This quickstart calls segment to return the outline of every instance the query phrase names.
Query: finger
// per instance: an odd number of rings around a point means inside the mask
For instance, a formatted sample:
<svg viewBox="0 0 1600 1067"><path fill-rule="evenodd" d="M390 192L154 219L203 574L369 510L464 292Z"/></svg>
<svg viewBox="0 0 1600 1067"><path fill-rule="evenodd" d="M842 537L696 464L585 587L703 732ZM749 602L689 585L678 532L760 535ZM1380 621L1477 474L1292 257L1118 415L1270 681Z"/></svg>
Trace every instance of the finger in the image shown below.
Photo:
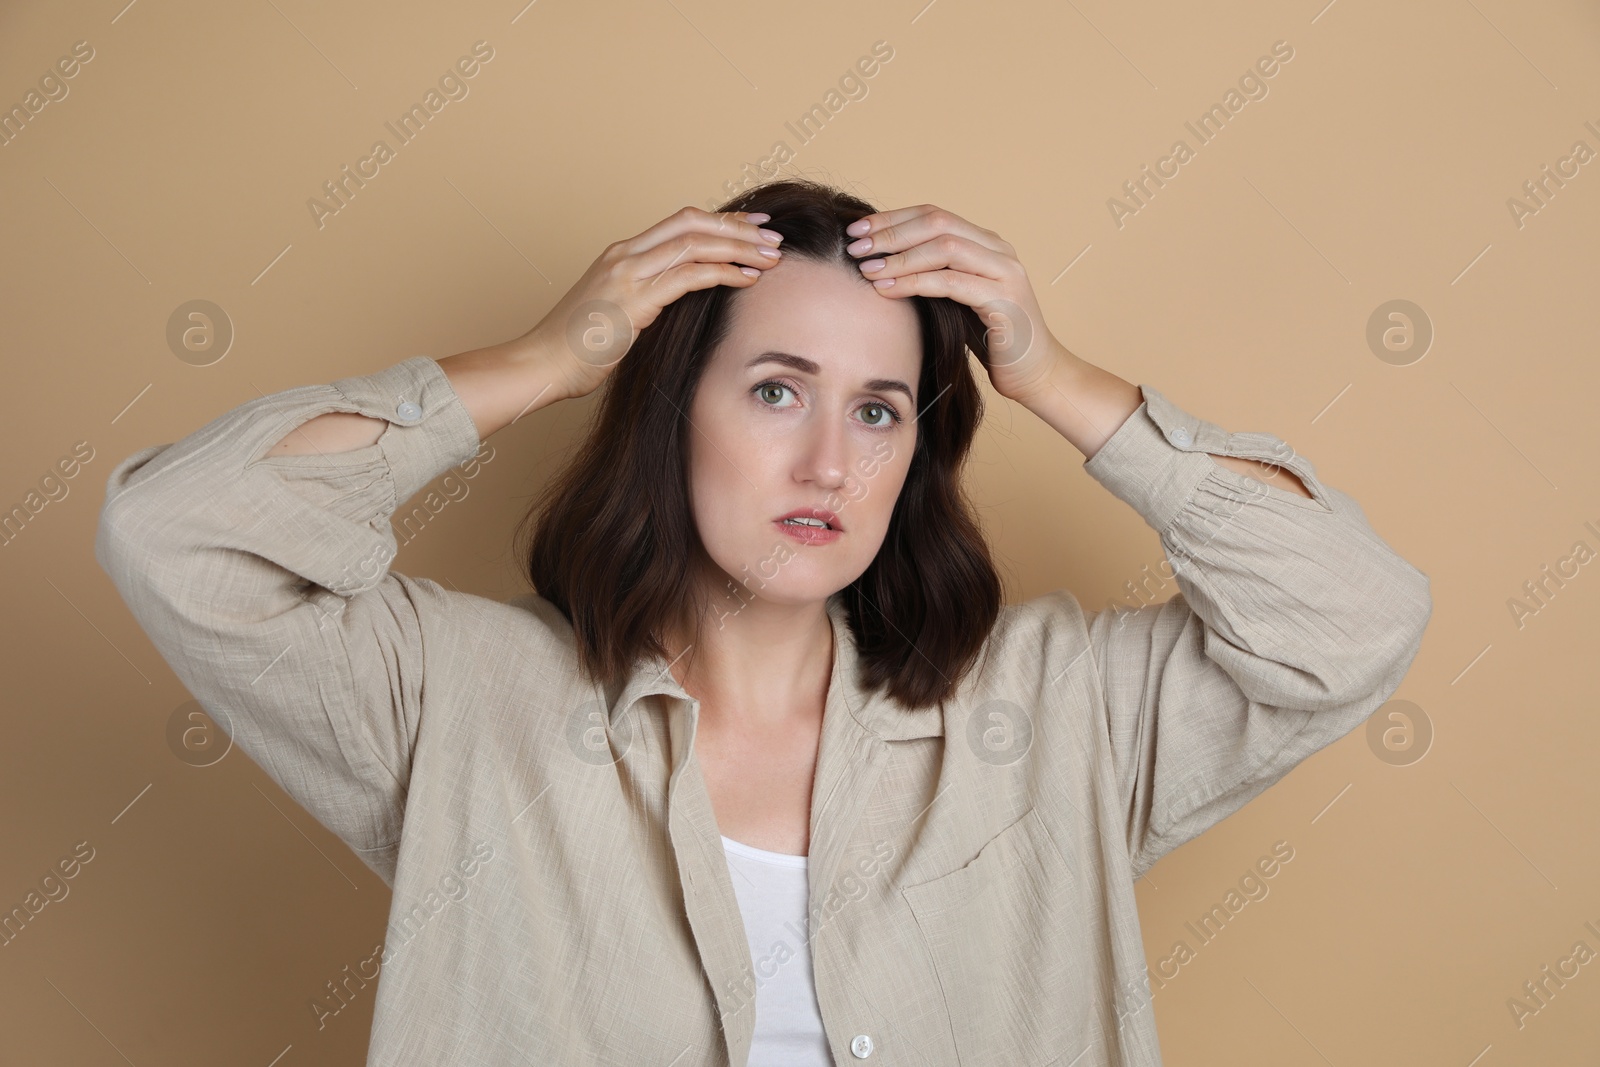
<svg viewBox="0 0 1600 1067"><path fill-rule="evenodd" d="M687 262L671 268L649 280L642 290L651 304L663 307L691 291L722 285L741 288L754 284L760 276L759 272L753 276L745 274L742 266L731 263L703 262Z"/></svg>
<svg viewBox="0 0 1600 1067"><path fill-rule="evenodd" d="M693 232L683 234L644 252L624 259L618 267L630 281L645 281L686 263L717 263L749 266L762 270L771 267L782 259L781 250L764 241L759 245L734 238Z"/></svg>
<svg viewBox="0 0 1600 1067"><path fill-rule="evenodd" d="M937 270L906 275L895 279L892 286L877 288L882 295L898 297L917 296L950 298L977 309L1003 298L1006 290L994 280L956 270Z"/></svg>
<svg viewBox="0 0 1600 1067"><path fill-rule="evenodd" d="M712 235L726 239L734 239L754 245L777 246L762 236L762 226L749 222L748 217L753 212L729 212L711 213L692 206L686 206L638 235L621 243L622 252L628 256L638 256L688 234Z"/></svg>
<svg viewBox="0 0 1600 1067"><path fill-rule="evenodd" d="M734 234L735 226L730 226L727 233L717 232L720 228L708 223L712 229L694 226L655 245L625 258L622 267L627 277L637 280L655 276L684 262L701 262L740 263L763 270L774 265L782 259L781 245L762 236L761 227L738 223L754 237L748 240Z"/></svg>
<svg viewBox="0 0 1600 1067"><path fill-rule="evenodd" d="M851 255L880 254L904 250L942 233L950 233L967 239L1000 254L1014 254L1012 246L992 231L979 227L956 214L933 205L923 204L864 216L870 228L849 246Z"/></svg>
<svg viewBox="0 0 1600 1067"><path fill-rule="evenodd" d="M984 324L985 364L993 367L1018 367L1026 357L1043 350L1035 341L1038 334L1033 315L1010 300L1006 288L988 279L950 270L941 270L910 275L894 280L894 285L877 289L882 295L903 297L917 296L950 298L973 308ZM1034 356L1035 363L1045 357Z"/></svg>
<svg viewBox="0 0 1600 1067"><path fill-rule="evenodd" d="M998 282L1015 282L1019 276L1020 265L1015 259L963 237L950 234L939 234L904 251L887 255L879 253L857 263L864 277L874 281L884 278L896 278L922 272L952 269Z"/></svg>

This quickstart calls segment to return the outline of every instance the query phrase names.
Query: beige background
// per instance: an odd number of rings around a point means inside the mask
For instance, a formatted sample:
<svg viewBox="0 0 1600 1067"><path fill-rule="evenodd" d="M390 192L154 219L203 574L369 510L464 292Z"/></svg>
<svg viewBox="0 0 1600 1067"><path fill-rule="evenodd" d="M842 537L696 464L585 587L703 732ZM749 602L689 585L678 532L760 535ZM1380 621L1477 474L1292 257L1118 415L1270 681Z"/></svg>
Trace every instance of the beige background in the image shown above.
<svg viewBox="0 0 1600 1067"><path fill-rule="evenodd" d="M1420 655L1399 692L1434 733L1394 754L1359 730L1312 759L1243 811L1161 862L1137 888L1152 969L1185 940L1193 953L1155 993L1166 1062L1181 1065L1588 1065L1600 1040L1600 962L1589 962L1520 1027L1507 1002L1583 943L1600 953L1595 641L1600 635L1600 490L1594 345L1600 162L1590 162L1519 226L1507 201L1582 142L1600 152L1600 12L1588 3L1176 3L734 3L326 5L290 0L243 5L110 3L0 8L0 106L21 102L58 59L86 40L94 56L0 153L0 338L6 358L0 412L0 508L42 506L0 548L6 620L0 910L10 910L84 840L94 857L0 955L0 1024L8 1064L362 1064L372 986L319 1031L309 1001L383 938L387 889L239 752L201 769L175 758L167 723L188 699L91 557L107 473L132 450L178 438L253 396L503 340L530 328L608 242L637 233L685 203L707 206L786 141L789 171L845 184L884 208L932 201L999 232L1019 248L1055 333L1077 353L1229 429L1277 432L1361 504L1379 533L1431 577L1436 611ZM1078 469L1083 457L1039 420L992 393L971 476L1015 600L1065 586L1098 609L1163 560L1153 531ZM544 411L491 439L495 458L401 552L394 567L499 599L519 591L509 529L581 429L592 398ZM306 204L376 139L479 39L495 51L456 99L320 229ZM1187 929L1281 840L1295 856L1209 945ZM1373 311L1396 298L1415 302L1436 331L1430 348L1379 358L1365 336ZM228 349L180 359L167 340L169 319L190 300L214 301L236 333ZM1281 40L1294 52L1209 145L1186 129ZM1195 156L1119 228L1106 203L1182 137ZM787 126L828 95L879 40L894 52L808 143ZM1507 603L1582 541L1584 565L1520 628ZM93 455L70 480L46 477L80 440Z"/></svg>

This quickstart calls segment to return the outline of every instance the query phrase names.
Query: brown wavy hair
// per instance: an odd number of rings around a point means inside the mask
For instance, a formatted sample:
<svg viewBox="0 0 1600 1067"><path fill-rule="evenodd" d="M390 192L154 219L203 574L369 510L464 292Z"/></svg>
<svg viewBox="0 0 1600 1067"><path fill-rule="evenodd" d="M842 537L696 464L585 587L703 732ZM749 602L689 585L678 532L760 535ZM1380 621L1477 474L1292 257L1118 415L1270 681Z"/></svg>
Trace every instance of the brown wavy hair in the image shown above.
<svg viewBox="0 0 1600 1067"><path fill-rule="evenodd" d="M518 526L515 541L535 590L562 612L574 629L581 668L608 689L619 686L643 653L673 657L659 635L685 612L698 621L705 607L689 561L704 553L693 517L688 477L689 411L703 367L727 332L734 287L717 286L689 292L662 310L608 376L586 439ZM975 310L953 299L912 296L923 344L918 397L932 398L920 412L916 445L882 545L871 565L840 593L861 658L861 683L910 709L946 700L973 665L1003 604L1001 580L961 482L961 472L983 414L983 400L969 362L968 350L986 360L985 323ZM846 225L879 209L849 193L809 179L782 179L749 189L719 206L718 211L768 212L764 225L783 234L784 257L837 265L870 286L847 250Z"/></svg>

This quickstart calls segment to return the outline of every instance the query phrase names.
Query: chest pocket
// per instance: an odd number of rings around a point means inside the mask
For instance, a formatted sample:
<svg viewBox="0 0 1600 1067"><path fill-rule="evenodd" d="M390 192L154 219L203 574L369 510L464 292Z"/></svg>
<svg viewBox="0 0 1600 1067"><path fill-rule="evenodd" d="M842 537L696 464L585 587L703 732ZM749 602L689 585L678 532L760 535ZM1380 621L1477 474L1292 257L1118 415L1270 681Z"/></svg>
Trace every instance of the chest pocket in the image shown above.
<svg viewBox="0 0 1600 1067"><path fill-rule="evenodd" d="M1067 1063L1102 1037L1093 1003L1095 984L1083 889L1079 878L1056 847L1035 808L992 838L968 865L938 878L902 889L937 972L960 1064L1041 1067L1055 1061Z"/></svg>

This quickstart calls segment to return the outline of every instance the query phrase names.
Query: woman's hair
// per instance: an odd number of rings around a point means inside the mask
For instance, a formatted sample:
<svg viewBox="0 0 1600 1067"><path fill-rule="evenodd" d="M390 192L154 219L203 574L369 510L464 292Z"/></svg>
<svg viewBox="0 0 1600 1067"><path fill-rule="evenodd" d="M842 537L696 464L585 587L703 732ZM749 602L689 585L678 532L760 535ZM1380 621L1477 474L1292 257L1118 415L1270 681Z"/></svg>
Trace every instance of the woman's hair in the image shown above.
<svg viewBox="0 0 1600 1067"><path fill-rule="evenodd" d="M536 591L560 610L573 626L581 668L607 688L617 686L645 653L677 657L660 640L676 620L702 620L708 607L696 586L696 559L705 553L694 520L689 489L689 410L704 366L728 330L734 287L720 286L688 292L668 306L639 335L604 383L597 416L580 448L518 525L516 543ZM930 398L919 414L915 451L878 555L841 595L860 655L860 683L911 709L947 700L983 646L1002 603L1001 582L961 484L961 470L983 413L983 401L969 364L968 349L986 359L985 326L977 311L952 299L912 296L923 345L918 398ZM786 179L751 188L717 210L769 213L765 226L783 234L784 258L834 264L870 286L847 251L846 225L878 209L852 195L815 181Z"/></svg>

